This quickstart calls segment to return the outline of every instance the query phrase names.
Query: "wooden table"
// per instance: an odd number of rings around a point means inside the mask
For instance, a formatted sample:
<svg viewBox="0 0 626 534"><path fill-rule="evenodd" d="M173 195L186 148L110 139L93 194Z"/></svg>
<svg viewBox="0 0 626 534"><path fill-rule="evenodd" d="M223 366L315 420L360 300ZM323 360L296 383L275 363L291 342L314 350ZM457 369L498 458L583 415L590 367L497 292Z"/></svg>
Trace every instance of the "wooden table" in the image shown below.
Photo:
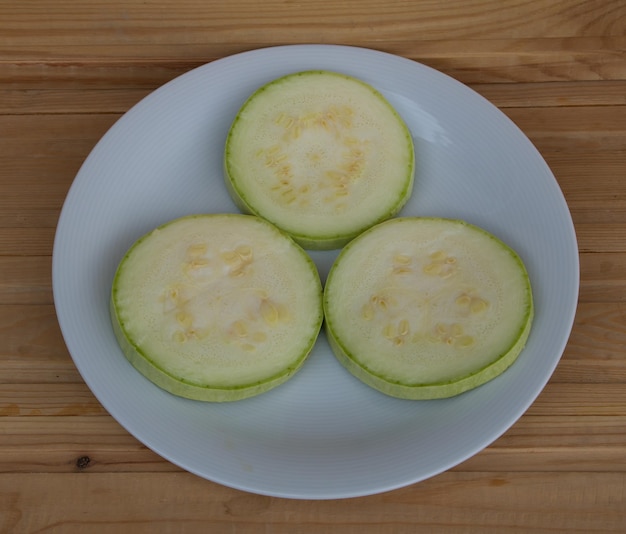
<svg viewBox="0 0 626 534"><path fill-rule="evenodd" d="M197 1L81 0L72 1L3 0L0 11L0 533L69 532L388 533L543 532L626 532L626 3L622 0L452 1L386 0L313 0L308 2L264 0ZM298 501L249 494L205 481L168 463L133 438L97 402L77 372L59 331L51 289L51 256L56 223L67 191L83 160L108 128L130 107L165 82L193 68L231 54L264 46L295 43L339 43L372 48L411 58L449 74L488 98L521 127L551 166L569 204L579 240L581 271L579 306L570 342L551 381L527 413L493 445L450 471L410 487L375 496L335 501Z"/></svg>

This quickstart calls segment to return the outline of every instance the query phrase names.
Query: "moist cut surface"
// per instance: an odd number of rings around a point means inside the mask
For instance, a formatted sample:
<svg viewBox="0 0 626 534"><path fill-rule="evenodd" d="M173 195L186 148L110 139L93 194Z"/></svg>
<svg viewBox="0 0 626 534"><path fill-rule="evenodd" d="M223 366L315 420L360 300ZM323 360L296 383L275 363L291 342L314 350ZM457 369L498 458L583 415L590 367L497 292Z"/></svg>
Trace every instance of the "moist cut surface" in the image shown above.
<svg viewBox="0 0 626 534"><path fill-rule="evenodd" d="M306 249L338 249L365 229L396 214L411 195L415 162L413 142L408 128L386 99L372 87L357 79L341 74L324 71L306 71L285 76L258 89L243 105L229 131L225 151L225 169L226 183L234 199L242 210L262 216L286 231Z"/></svg>
<svg viewBox="0 0 626 534"><path fill-rule="evenodd" d="M392 396L416 399L448 397L478 386L504 372L514 361L522 349L529 334L533 315L532 295L528 277L520 257L500 240L481 229L461 221L435 218L399 218L379 224L351 242L340 254L329 274L325 289L324 301L327 333L335 355L353 374L369 385Z"/></svg>
<svg viewBox="0 0 626 534"><path fill-rule="evenodd" d="M200 400L217 401L235 400L259 394L280 384L292 376L302 364L314 344L322 323L321 284L315 266L302 249L286 235L262 219L248 215L225 214L188 216L163 225L137 241L122 260L115 277L111 299L111 314L117 338L129 361L150 380L171 393Z"/></svg>

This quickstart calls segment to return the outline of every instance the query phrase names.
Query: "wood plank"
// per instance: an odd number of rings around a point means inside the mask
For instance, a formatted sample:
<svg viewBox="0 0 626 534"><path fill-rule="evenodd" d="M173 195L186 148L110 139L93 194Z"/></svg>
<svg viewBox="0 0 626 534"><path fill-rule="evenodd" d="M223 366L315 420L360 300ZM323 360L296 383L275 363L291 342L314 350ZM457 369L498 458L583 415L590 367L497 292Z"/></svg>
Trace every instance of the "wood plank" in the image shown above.
<svg viewBox="0 0 626 534"><path fill-rule="evenodd" d="M581 106L502 108L505 112L536 145L543 154L549 154L555 163L565 164L562 154L581 153L595 162L603 159L624 157L622 152L626 145L626 106ZM95 144L122 114L120 113L94 113L85 109L83 113L51 114L0 115L0 138L4 142L0 148L0 157L9 161L14 161L18 170L17 164L28 165L28 161L19 160L23 155L34 159L68 157L79 153L84 158Z"/></svg>
<svg viewBox="0 0 626 534"><path fill-rule="evenodd" d="M567 37L474 38L468 40L450 39L447 35L432 39L417 39L413 23L409 40L399 40L395 28L386 37L361 30L368 25L379 27L379 21L375 20L339 33L329 25L325 16L321 27L311 30L310 36L293 26L270 29L256 38L252 32L226 31L221 37L207 25L196 36L200 42L184 39L182 44L176 43L164 44L166 39L162 33L149 42L136 42L134 46L120 46L116 43L103 42L67 45L52 43L35 45L30 42L8 51L0 45L0 80L10 80L5 87L39 87L44 77L52 87L59 80L68 81L64 68L70 67L70 79L88 76L99 78L98 72L109 72L113 79L133 79L138 73L138 84L159 85L179 74L224 57L251 50L286 44L333 44L364 47L405 57L436 69L466 84L613 80L620 81L626 80L626 63L624 59L626 40L623 36ZM207 43L207 36L218 39ZM194 30L187 28L185 38Z"/></svg>
<svg viewBox="0 0 626 534"><path fill-rule="evenodd" d="M579 298L579 302L587 303L594 302L624 302L626 298L626 253L583 253L579 255L581 276Z"/></svg>
<svg viewBox="0 0 626 534"><path fill-rule="evenodd" d="M626 106L575 106L573 107L526 108L507 108L503 110L533 142L541 153L552 153L582 151L587 153L592 152L601 154L606 151L622 151L626 145Z"/></svg>
<svg viewBox="0 0 626 534"><path fill-rule="evenodd" d="M59 415L53 418L46 416L0 416L0 472L28 473L39 472L64 472L68 473L85 471L102 473L112 472L181 471L181 469L165 460L138 441L112 418L108 416L78 415L65 416Z"/></svg>
<svg viewBox="0 0 626 534"><path fill-rule="evenodd" d="M71 383L54 383L50 381L46 383L4 383L0 391L0 416L14 416L33 417L43 415L52 417L67 415L75 416L84 415L96 415L103 416L107 413L83 382ZM588 416L619 416L626 415L626 389L623 382L613 383L568 383L550 382L541 393L527 413L531 415Z"/></svg>
<svg viewBox="0 0 626 534"><path fill-rule="evenodd" d="M626 106L609 106L597 108L583 107L562 108L556 113L554 109L533 108L515 119L537 146L551 168L563 190L572 211L580 214L582 223L595 222L590 217L596 216L603 222L626 222L626 181L621 179L626 163ZM57 115L0 117L0 157L3 178L0 182L0 226L34 225L31 221L41 220L43 210L47 210L45 227L55 222L68 190L80 166L98 140L120 115L97 114L63 116ZM552 122L550 134L539 134L545 121Z"/></svg>
<svg viewBox="0 0 626 534"><path fill-rule="evenodd" d="M625 73L624 51L626 47L623 38L539 38L486 41L465 41L466 49L442 56L441 52L428 55L428 43L418 42L415 48L411 45L403 55L424 63L449 75L456 79L468 84L485 83L508 83L611 80L623 80Z"/></svg>
<svg viewBox="0 0 626 534"><path fill-rule="evenodd" d="M626 200L626 184L624 178L626 174L626 127L623 133L624 149L595 151L579 150L572 148L566 151L559 151L543 150L542 155L554 173L565 196L574 209L583 209L586 203L590 203L595 207L601 204L607 209L621 205L621 201ZM618 142L619 136L614 140Z"/></svg>
<svg viewBox="0 0 626 534"><path fill-rule="evenodd" d="M105 133L121 115L117 113L100 112L96 113L33 115L26 115L14 114L0 115L0 138L3 143L1 155L7 157L13 154L17 156L28 155L32 157L57 156L64 156L71 153L76 148L68 145L68 141L88 143L98 139ZM21 146L25 142L33 145L27 147ZM35 148L36 152L31 152Z"/></svg>
<svg viewBox="0 0 626 534"><path fill-rule="evenodd" d="M608 252L621 253L626 251L626 227L622 222L612 223L576 223L575 225L580 253L606 253Z"/></svg>
<svg viewBox="0 0 626 534"><path fill-rule="evenodd" d="M54 225L69 189L82 164L99 139L120 116L113 114L86 114L82 115L42 115L14 116L0 115L0 214L0 226L33 226L29 221L36 220L42 225L42 216L48 217L44 225L49 228ZM25 228L21 232L6 232L0 239L0 254L30 255L51 253L51 239L48 244L41 242L41 238L33 228ZM37 246L20 248L20 239L26 244ZM43 231L44 239L49 238L49 231Z"/></svg>
<svg viewBox="0 0 626 534"><path fill-rule="evenodd" d="M623 152L626 147L626 106L605 106L593 107L581 106L557 108L505 108L506 113L534 143L551 166L562 166L565 170L576 173L571 180L592 171L585 168L575 168L579 158L584 158L586 164L596 168L606 165L607 172L618 174L624 157ZM84 113L63 115L0 115L0 158L7 167L3 171L7 179L20 174L29 173L31 168L41 170L44 164L60 165L58 159L74 158L81 163L96 143L119 118L120 114L98 114ZM72 169L76 168L76 162L72 162ZM35 128L37 133L30 133Z"/></svg>
<svg viewBox="0 0 626 534"><path fill-rule="evenodd" d="M0 256L0 305L15 304L53 304L51 271L51 256L32 257L29 261L25 261L22 257Z"/></svg>
<svg viewBox="0 0 626 534"><path fill-rule="evenodd" d="M626 347L626 310L621 302L594 302L592 303L580 303L578 307L571 336L567 348L567 358L571 360L583 360L624 362L624 347Z"/></svg>
<svg viewBox="0 0 626 534"><path fill-rule="evenodd" d="M25 371L31 368L34 372L39 364L46 363L61 363L63 367L68 359L68 354L58 323L53 304L45 305L0 305L0 337L3 341L0 357L2 362L0 367L11 366L11 362L24 367ZM11 374L1 375L0 383L11 381ZM54 382L54 376L49 377Z"/></svg>
<svg viewBox="0 0 626 534"><path fill-rule="evenodd" d="M80 168L82 161L62 160L55 159L51 165L46 168L44 162L40 161L32 165L25 165L23 171L24 182L28 183L31 176L36 180L44 180L40 188L36 183L31 188L22 187L18 184L8 180L0 182L0 227L9 228L55 228L64 202L72 182ZM45 167L44 176L37 177L37 170ZM7 253L13 254L14 248L10 253L7 248ZM32 251L26 255L33 255Z"/></svg>
<svg viewBox="0 0 626 534"><path fill-rule="evenodd" d="M625 416L574 416L565 418L547 415L541 416L525 415L502 436L490 446L468 460L455 467L455 471L529 471L626 472L626 439L624 435Z"/></svg>
<svg viewBox="0 0 626 534"><path fill-rule="evenodd" d="M470 88L482 95L499 108L529 108L562 107L615 106L626 105L626 82L619 80L615 81L607 80L594 80L592 81L570 82L558 82L498 83L483 83L469 84Z"/></svg>
<svg viewBox="0 0 626 534"><path fill-rule="evenodd" d="M598 48L616 52L624 48L613 42L604 44L601 39L618 39L624 35L623 4L618 0L596 4L542 0L531 3L518 3L503 10L496 0L477 2L448 1L444 9L435 4L396 0L382 4L368 0L337 3L326 0L304 5L280 2L264 2L261 10L258 1L243 1L226 4L191 1L177 2L175 10L170 4L157 3L147 4L134 0L129 2L113 2L105 7L89 3L58 3L44 10L28 2L0 10L0 32L4 37L1 57L37 57L80 56L88 48L90 57L134 54L142 56L181 56L213 53L217 58L242 49L293 42L336 42L393 48L398 51L427 54L427 46L441 38L454 47L454 54L448 52L448 68L455 69L454 59L460 62L458 73L468 66L468 57L478 57L472 74L485 76L489 63L501 64L500 77L516 75L515 69L534 68L534 76L583 76L575 71L579 64L587 77L610 76L610 58L598 57ZM469 48L477 40L489 52ZM580 58L586 51L588 58Z"/></svg>
<svg viewBox="0 0 626 534"><path fill-rule="evenodd" d="M608 202L596 201L592 201L576 203L572 202L570 205L570 212L576 224L580 224L585 223L589 224L602 223L626 223L626 198L618 197L613 199Z"/></svg>
<svg viewBox="0 0 626 534"><path fill-rule="evenodd" d="M589 329L605 329L613 333L626 318L623 313L621 304L613 305L588 306L592 303L623 303L626 299L626 252L617 253L582 253L580 257L581 281L579 298L578 321L575 327L577 331L583 332ZM48 308L48 312L43 312L44 308L12 307L3 312L1 306L17 304L52 304L51 273L51 256L34 256L26 263L22 257L0 256L0 331L2 331L2 322L10 318L14 321L28 321L31 314L33 321L40 322L42 315L54 314L53 308ZM577 352L587 353L601 341L605 341L610 334L594 330L596 334L587 333L584 337L591 337ZM626 339L619 339L610 353L620 355L621 343L626 343ZM60 345L49 337L44 343L58 350ZM574 351L574 347L583 341L570 342L570 351ZM13 326L6 327L6 332L14 331ZM8 336L4 339L16 340L15 337ZM46 317L45 321L52 321L51 317ZM30 328L25 325L24 329Z"/></svg>
<svg viewBox="0 0 626 534"><path fill-rule="evenodd" d="M14 55L4 60L0 59L0 89L8 95L13 91L25 91L25 96L36 100L44 95L73 90L79 98L81 91L86 91L88 96L92 91L98 91L105 96L107 91L113 91L120 95L127 90L130 94L140 91L153 90L174 78L202 65L218 58L218 56L199 56L194 59L191 47L186 46L183 54L168 58L115 58L92 55L81 60L33 58L29 60L17 59ZM23 109L9 107L7 112L16 113L26 113ZM102 106L97 111L115 111L115 109ZM175 50L183 52L179 46L175 46ZM0 58L3 54L0 48ZM208 50L204 47L205 55Z"/></svg>
<svg viewBox="0 0 626 534"><path fill-rule="evenodd" d="M15 384L9 383L3 384L0 393L0 416L58 416L69 415L73 416L86 415L107 415L106 411L93 395L84 382L75 383L50 383L46 384L28 383Z"/></svg>
<svg viewBox="0 0 626 534"><path fill-rule="evenodd" d="M0 212L0 227L5 228L52 228L56 227L61 209L39 209L31 207L31 209L24 209L29 205L27 199L22 198L22 202L27 205L23 207L14 205ZM7 189L15 193L15 196L19 198L19 187L5 183L0 186L0 191L9 193ZM29 196L25 194L21 197Z"/></svg>
<svg viewBox="0 0 626 534"><path fill-rule="evenodd" d="M586 359L581 359L571 356L574 352L574 342L570 342L565 351L562 358L552 376L550 380L550 384L562 383L575 384L573 383L602 384L612 383L615 384L626 384L626 362L623 358L614 360L610 359L594 359L590 357ZM574 330L573 338L577 332Z"/></svg>
<svg viewBox="0 0 626 534"><path fill-rule="evenodd" d="M3 305L10 304L52 304L51 256L45 256L32 256L28 262L24 262L23 257L5 256L0 256L0 301ZM626 253L580 253L580 265L581 275L579 301L587 303L594 302L623 302L626 298Z"/></svg>
<svg viewBox="0 0 626 534"><path fill-rule="evenodd" d="M626 526L626 516L622 506L626 479L624 473L532 473L448 472L413 486L384 494L339 501L300 501L249 494L208 482L188 473L101 473L0 475L0 509L6 510L0 528L7 532L61 531L67 533L131 531L135 533L216 531L243 534L262 532L312 534L337 532L355 534L377 525L379 533L413 532L421 526L434 534L454 534L475 531L490 533L555 532L622 532ZM115 495L115 507L110 505L109 495ZM56 494L63 494L64 500L50 498Z"/></svg>
<svg viewBox="0 0 626 534"><path fill-rule="evenodd" d="M24 115L39 114L49 114L100 113L104 111L122 114L159 86L155 85L149 89L123 88L99 89L82 88L56 89L24 89L0 90L0 114Z"/></svg>
<svg viewBox="0 0 626 534"><path fill-rule="evenodd" d="M80 384L84 382L68 352L63 357L53 358L48 358L44 356L26 358L22 357L0 356L0 387L8 383L18 384L23 383L42 384L46 383L55 384L71 383ZM9 397L0 409L8 413L17 413L19 406Z"/></svg>
<svg viewBox="0 0 626 534"><path fill-rule="evenodd" d="M599 106L534 107L530 108L503 108L505 112L536 145L540 152L555 165L570 165L567 170L572 170L571 154L586 158L592 166L605 163L619 164L623 162L623 151L626 146L626 106ZM45 158L53 159L79 157L83 160L95 144L120 117L120 113L96 113L86 112L67 114L0 115L0 156L5 164L14 165L5 171L7 177L19 171L23 172ZM570 154L570 162L565 158Z"/></svg>
<svg viewBox="0 0 626 534"><path fill-rule="evenodd" d="M10 89L0 89L0 114L54 114L95 113L108 112L123 113L152 91L193 67L167 70L163 75L145 81L135 67L112 67L98 69L99 76L92 80L87 78L88 68L77 70L81 78L77 79L58 80L59 88L49 88L53 83L46 77L35 77L35 81ZM613 106L626 105L626 81L602 81L526 83L518 84L487 83L471 84L471 88L500 108L523 108L589 106ZM58 68L76 72L75 68L59 66ZM129 71L124 78L118 71Z"/></svg>
<svg viewBox="0 0 626 534"><path fill-rule="evenodd" d="M565 163L558 156L569 153L581 153L591 159L618 158L626 145L626 106L575 106L557 107L503 108L505 112L536 145L542 153L550 154L556 163ZM0 115L0 138L3 142L0 155L5 160L18 162L20 157L26 156L37 159L70 156L80 152L84 158L93 146L121 115L117 113L78 113L63 115L53 114L35 115ZM20 162L29 165L27 161Z"/></svg>
<svg viewBox="0 0 626 534"><path fill-rule="evenodd" d="M0 383L36 383L49 382L53 384L66 381L80 381L77 374L72 370L73 366L59 328L53 304L30 305L14 304L2 304L0 308L0 336L4 342L0 359ZM613 301L607 299L611 296L610 284L603 299L579 303L572 332L561 364L567 367L558 375L561 382L586 382L590 384L600 384L610 381L623 384L626 365L623 352L626 345L626 311L623 306L624 294L613 295ZM619 271L614 274L620 277Z"/></svg>
<svg viewBox="0 0 626 534"><path fill-rule="evenodd" d="M626 132L626 105L595 105L561 106L546 106L502 107L505 114L519 126L529 137L545 143L543 150L557 154L568 150L572 151L587 147L587 153L623 149ZM65 145L69 140L86 142L99 139L121 115L125 109L113 113L87 107L77 112L51 111L47 114L0 114L0 139L11 144L3 148L1 153L5 158L20 150L18 156L33 148L20 147L20 140L27 140L37 151L29 155L39 157L46 156L63 155L73 147ZM583 133L591 138L586 142L581 137ZM569 141L578 141L577 147L573 147ZM522 85L518 90L520 95L524 94ZM552 94L552 98L558 98L558 94ZM553 138L553 144L547 144Z"/></svg>
<svg viewBox="0 0 626 534"><path fill-rule="evenodd" d="M59 2L42 10L37 2L25 0L16 5L0 5L0 25L6 42L11 45L66 44L82 45L121 40L132 48L132 44L158 42L171 43L225 42L246 35L248 40L258 40L258 36L267 37L282 30L320 36L329 33L364 35L362 28L377 22L378 40L394 38L408 41L416 36L425 41L444 37L468 40L479 38L515 38L623 36L626 32L624 22L625 6L618 0L612 0L598 3L539 0L532 3L516 3L504 11L497 0L470 1L452 0L443 8L435 4L391 0L383 6L372 0L347 0L340 4L327 0L304 5L285 4L279 1L244 0L226 5L218 2L199 2L195 0L182 0L174 6L166 2L145 3L140 0L114 0L103 5L86 2Z"/></svg>
<svg viewBox="0 0 626 534"><path fill-rule="evenodd" d="M74 160L52 160L48 167L43 160L23 170L23 183L8 181L0 182L0 228L11 229L20 229L55 228L70 187L82 162L81 157ZM567 164L566 167L579 167L581 171L573 171L587 176L584 180L572 182L566 171L559 165L552 165L552 170L563 192L575 225L586 225L607 224L619 227L626 223L626 181L621 180L619 164L608 161L604 163L598 162L596 167L582 155L576 164ZM37 170L45 168L52 176L42 187L38 187L37 182L42 179ZM32 192L25 192L23 185L32 181ZM619 247L610 249L614 252L619 251Z"/></svg>
<svg viewBox="0 0 626 534"><path fill-rule="evenodd" d="M588 416L619 416L624 415L624 408L626 404L626 389L623 383L597 384L582 383L578 384L567 384L550 382L545 388L527 412L530 415Z"/></svg>
<svg viewBox="0 0 626 534"><path fill-rule="evenodd" d="M584 228L597 226L598 231L605 225L614 225L618 227L626 226L626 181L622 179L626 168L626 149L599 151L595 152L582 149L577 152L573 143L574 147L570 150L557 152L543 151L544 158L550 167L563 193L576 227L581 233ZM616 252L619 248L619 242L616 247L612 246L610 250ZM626 134L623 139L626 143Z"/></svg>
<svg viewBox="0 0 626 534"><path fill-rule="evenodd" d="M407 510L395 508L399 502L420 508L433 506L440 514L450 513L451 532L467 532L473 526L480 532L593 532L596 528L600 532L623 529L626 524L626 517L622 505L625 479L621 473L586 473L587 479L579 473L511 474L504 472L498 475L474 473L446 473L416 486L383 496L388 512L402 517L402 513L411 513ZM475 514L476 524L467 524L468 514ZM374 508L379 497L365 499ZM607 513L603 518L592 518Z"/></svg>
<svg viewBox="0 0 626 534"><path fill-rule="evenodd" d="M181 470L143 445L110 417L85 415L57 416L6 416L0 417L0 473L23 473L46 472L68 473L84 471L101 473L108 472L157 472ZM477 455L453 468L457 471L561 472L565 471L588 472L626 472L626 437L623 431L626 420L626 414L619 416L540 416L524 415L501 437Z"/></svg>
<svg viewBox="0 0 626 534"><path fill-rule="evenodd" d="M55 230L54 228L0 228L0 255L5 256L38 256L51 255L53 250L53 245Z"/></svg>
<svg viewBox="0 0 626 534"><path fill-rule="evenodd" d="M55 232L55 227L27 227L23 228L12 226L0 227L0 256L26 256L30 257L51 255L53 251L53 244ZM623 220L607 222L584 222L574 219L575 227L580 253L621 253L626 252L626 227ZM64 199L60 197L57 201L60 210ZM586 213L594 207L587 206L583 220L587 219ZM28 211L28 217L37 216ZM619 214L624 215L624 211L620 210ZM46 201L42 197L41 204Z"/></svg>

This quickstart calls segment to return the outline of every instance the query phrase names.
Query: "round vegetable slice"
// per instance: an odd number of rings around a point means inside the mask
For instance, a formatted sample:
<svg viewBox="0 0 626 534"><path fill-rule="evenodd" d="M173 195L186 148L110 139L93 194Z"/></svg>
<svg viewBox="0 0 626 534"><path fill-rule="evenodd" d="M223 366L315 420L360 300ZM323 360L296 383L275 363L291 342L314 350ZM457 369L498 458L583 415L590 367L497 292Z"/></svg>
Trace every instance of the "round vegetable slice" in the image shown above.
<svg viewBox="0 0 626 534"><path fill-rule="evenodd" d="M241 108L228 133L225 149L225 180L232 197L242 211L263 217L289 233L299 244L308 249L333 249L340 248L367 228L398 213L412 193L415 161L413 141L407 126L387 100L375 89L362 81L343 74L326 71L305 71L284 76L263 86L253 93Z"/></svg>
<svg viewBox="0 0 626 534"><path fill-rule="evenodd" d="M498 376L512 364L522 350L530 333L534 310L530 282L523 261L509 246L484 230L460 220L406 217L384 222L372 228L354 240L340 253L329 274L324 292L324 304L327 337L337 358L350 372L367 384L391 396L409 399L428 399L450 397L474 388Z"/></svg>
<svg viewBox="0 0 626 534"><path fill-rule="evenodd" d="M286 381L300 368L315 343L323 319L321 282L314 264L308 256L292 239L269 223L257 217L239 214L190 215L167 223L138 240L125 255L118 267L112 287L111 314L115 333L125 355L135 368L157 385L175 395L206 401L233 401L262 393Z"/></svg>

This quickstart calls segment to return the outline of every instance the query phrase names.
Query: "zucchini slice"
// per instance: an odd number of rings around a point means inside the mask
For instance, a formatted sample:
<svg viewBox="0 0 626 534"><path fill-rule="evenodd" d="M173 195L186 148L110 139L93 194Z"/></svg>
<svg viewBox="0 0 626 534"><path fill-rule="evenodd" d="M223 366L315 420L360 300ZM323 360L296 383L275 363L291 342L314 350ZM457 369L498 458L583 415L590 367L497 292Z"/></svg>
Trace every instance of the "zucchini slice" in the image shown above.
<svg viewBox="0 0 626 534"><path fill-rule="evenodd" d="M351 242L339 255L329 273L324 292L325 327L330 344L338 360L351 372L365 383L391 396L409 399L426 399L450 397L479 386L501 374L515 361L525 344L530 332L534 309L529 277L520 257L507 245L484 230L460 220L433 218L406 217L384 222L372 228Z"/></svg>
<svg viewBox="0 0 626 534"><path fill-rule="evenodd" d="M323 319L321 282L315 266L306 253L284 233L260 218L241 214L190 215L167 223L137 240L119 264L113 283L110 310L115 334L124 353L133 366L155 384L175 395L205 401L233 401L262 393L284 382L299 369L316 341Z"/></svg>
<svg viewBox="0 0 626 534"><path fill-rule="evenodd" d="M232 124L227 137L224 156L225 180L231 196L242 211L262 216L290 234L302 247L309 249L338 249L368 227L396 215L411 195L413 185L415 161L413 140L406 125L387 100L375 89L362 81L343 74L326 71L306 71L287 75L265 85L255 91L243 105Z"/></svg>

